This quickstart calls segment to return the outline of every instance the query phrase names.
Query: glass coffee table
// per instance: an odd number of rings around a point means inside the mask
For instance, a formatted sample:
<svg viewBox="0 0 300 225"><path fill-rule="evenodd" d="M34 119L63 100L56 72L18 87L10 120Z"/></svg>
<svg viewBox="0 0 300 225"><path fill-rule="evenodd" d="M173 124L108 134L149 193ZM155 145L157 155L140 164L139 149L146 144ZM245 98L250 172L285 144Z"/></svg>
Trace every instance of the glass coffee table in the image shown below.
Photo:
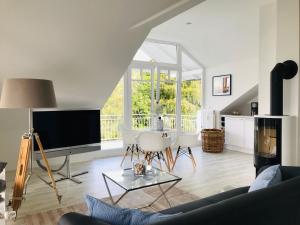
<svg viewBox="0 0 300 225"><path fill-rule="evenodd" d="M161 193L149 204L140 208L150 207L157 201L162 197L164 197L171 208L171 205L166 195L167 192L173 188L176 184L182 180L182 178L161 170L157 168L152 167L151 171L147 172L147 174L142 176L138 176L134 175L133 171L131 168L118 171L111 171L102 173L103 178L112 204L114 205L118 204L123 197L130 192L133 191L150 187L154 186L158 187ZM108 180L109 180L118 186L122 188L125 192L119 197L115 201L112 195L110 188L108 184ZM166 188L164 189L160 186L167 183L171 184Z"/></svg>

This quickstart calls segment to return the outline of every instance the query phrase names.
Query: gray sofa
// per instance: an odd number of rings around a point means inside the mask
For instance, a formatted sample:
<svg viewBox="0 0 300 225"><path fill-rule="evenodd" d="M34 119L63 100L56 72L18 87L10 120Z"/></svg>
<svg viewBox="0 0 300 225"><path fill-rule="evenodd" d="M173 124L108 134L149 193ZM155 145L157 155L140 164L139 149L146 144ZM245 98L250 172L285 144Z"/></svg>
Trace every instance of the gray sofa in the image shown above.
<svg viewBox="0 0 300 225"><path fill-rule="evenodd" d="M199 200L164 210L160 213L171 214L182 212L182 213L169 219L153 224L154 225L227 225L227 224L234 225L300 225L300 168L296 167L280 167L283 177L283 181L279 184L271 187L248 193L249 187L242 187ZM88 216L76 213L67 213L59 220L59 225L110 225L98 220L94 219Z"/></svg>

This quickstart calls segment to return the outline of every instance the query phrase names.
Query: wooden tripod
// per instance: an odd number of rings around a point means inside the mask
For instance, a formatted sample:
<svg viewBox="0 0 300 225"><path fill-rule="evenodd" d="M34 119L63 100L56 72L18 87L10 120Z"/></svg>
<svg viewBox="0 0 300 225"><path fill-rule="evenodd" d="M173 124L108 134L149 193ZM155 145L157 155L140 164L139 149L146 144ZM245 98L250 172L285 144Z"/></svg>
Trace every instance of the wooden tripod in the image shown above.
<svg viewBox="0 0 300 225"><path fill-rule="evenodd" d="M52 187L56 195L57 199L60 205L62 196L58 192L54 178L49 164L40 139L38 133L33 133L33 129L32 132L23 135L22 138L20 147L19 156L16 173L14 186L13 191L13 196L11 204L13 210L17 212L22 203L24 191L26 194L26 187L32 172L33 154L32 150L33 150L32 146L33 138L35 139L38 145L43 160L45 164L47 169L48 175L51 179ZM31 170L29 175L28 173L28 164L30 153L31 155Z"/></svg>

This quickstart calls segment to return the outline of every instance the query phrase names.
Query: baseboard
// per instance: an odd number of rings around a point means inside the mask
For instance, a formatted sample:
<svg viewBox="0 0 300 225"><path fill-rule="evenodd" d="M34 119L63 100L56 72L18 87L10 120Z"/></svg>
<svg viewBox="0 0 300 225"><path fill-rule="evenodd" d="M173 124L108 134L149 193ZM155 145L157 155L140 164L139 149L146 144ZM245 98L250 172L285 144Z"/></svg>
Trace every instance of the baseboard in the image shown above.
<svg viewBox="0 0 300 225"><path fill-rule="evenodd" d="M244 148L237 146L225 144L225 146L224 146L227 150L231 150L240 152L253 155L254 153L254 149L250 149Z"/></svg>

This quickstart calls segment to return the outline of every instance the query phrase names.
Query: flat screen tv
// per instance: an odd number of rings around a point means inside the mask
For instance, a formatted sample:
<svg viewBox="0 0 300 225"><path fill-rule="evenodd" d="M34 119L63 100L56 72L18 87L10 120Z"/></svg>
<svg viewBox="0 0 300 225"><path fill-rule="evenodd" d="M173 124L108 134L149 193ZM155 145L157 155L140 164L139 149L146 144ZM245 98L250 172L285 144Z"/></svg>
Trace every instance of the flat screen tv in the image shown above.
<svg viewBox="0 0 300 225"><path fill-rule="evenodd" d="M56 151L64 151L64 153L57 153L52 157L77 153L81 153L85 151L89 151L100 150L100 109L92 109L90 110L61 110L33 111L33 125L34 131L38 133L45 151L46 153ZM34 150L38 152L38 147L36 143L34 143ZM78 152L73 152L72 149L82 149ZM89 148L93 146L97 148Z"/></svg>

